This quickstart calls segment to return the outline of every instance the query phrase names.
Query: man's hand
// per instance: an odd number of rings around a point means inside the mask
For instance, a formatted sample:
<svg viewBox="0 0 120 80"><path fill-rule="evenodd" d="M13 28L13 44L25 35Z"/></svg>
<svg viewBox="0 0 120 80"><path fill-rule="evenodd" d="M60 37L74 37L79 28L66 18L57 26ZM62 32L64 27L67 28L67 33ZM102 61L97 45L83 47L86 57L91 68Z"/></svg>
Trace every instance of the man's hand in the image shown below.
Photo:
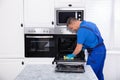
<svg viewBox="0 0 120 80"><path fill-rule="evenodd" d="M73 54L69 54L65 56L64 55L64 60L68 59L69 60L74 59L74 58L76 55L72 53Z"/></svg>

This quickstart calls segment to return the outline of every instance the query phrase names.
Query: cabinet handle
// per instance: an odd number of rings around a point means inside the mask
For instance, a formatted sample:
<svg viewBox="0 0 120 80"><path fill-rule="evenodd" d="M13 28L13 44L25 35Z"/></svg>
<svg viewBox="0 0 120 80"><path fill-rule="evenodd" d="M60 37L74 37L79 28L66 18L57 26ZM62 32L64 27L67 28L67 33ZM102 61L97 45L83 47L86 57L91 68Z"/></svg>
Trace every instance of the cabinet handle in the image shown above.
<svg viewBox="0 0 120 80"><path fill-rule="evenodd" d="M24 61L23 60L21 64L24 65Z"/></svg>
<svg viewBox="0 0 120 80"><path fill-rule="evenodd" d="M54 21L52 21L52 25L54 25Z"/></svg>
<svg viewBox="0 0 120 80"><path fill-rule="evenodd" d="M21 27L23 27L23 24L21 22Z"/></svg>
<svg viewBox="0 0 120 80"><path fill-rule="evenodd" d="M69 7L72 7L72 4L68 4Z"/></svg>

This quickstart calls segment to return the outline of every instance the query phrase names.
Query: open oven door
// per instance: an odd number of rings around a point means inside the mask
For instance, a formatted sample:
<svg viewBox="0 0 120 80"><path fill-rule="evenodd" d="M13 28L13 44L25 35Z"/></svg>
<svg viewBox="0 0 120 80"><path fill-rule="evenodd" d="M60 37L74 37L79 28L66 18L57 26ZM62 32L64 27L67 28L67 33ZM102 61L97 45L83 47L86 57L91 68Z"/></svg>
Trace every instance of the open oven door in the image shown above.
<svg viewBox="0 0 120 80"><path fill-rule="evenodd" d="M56 66L55 71L60 72L85 72L84 68L85 60L85 56L84 51L81 51L75 58L71 60L67 60L62 57L73 52L75 48L76 44L76 35L57 35L55 36L56 38L56 42L57 52L56 50L57 54L56 52L56 57L55 57L53 62L52 63L52 64L56 63Z"/></svg>

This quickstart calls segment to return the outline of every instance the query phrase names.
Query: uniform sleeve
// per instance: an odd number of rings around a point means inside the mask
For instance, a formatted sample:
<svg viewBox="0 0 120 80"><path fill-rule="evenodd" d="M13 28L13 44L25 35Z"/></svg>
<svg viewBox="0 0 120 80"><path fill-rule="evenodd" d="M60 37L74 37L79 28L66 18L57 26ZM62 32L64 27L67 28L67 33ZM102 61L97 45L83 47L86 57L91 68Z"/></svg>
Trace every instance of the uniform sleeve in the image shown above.
<svg viewBox="0 0 120 80"><path fill-rule="evenodd" d="M86 40L88 31L85 30L87 29L82 28L78 30L77 35L77 43L80 44L84 44Z"/></svg>

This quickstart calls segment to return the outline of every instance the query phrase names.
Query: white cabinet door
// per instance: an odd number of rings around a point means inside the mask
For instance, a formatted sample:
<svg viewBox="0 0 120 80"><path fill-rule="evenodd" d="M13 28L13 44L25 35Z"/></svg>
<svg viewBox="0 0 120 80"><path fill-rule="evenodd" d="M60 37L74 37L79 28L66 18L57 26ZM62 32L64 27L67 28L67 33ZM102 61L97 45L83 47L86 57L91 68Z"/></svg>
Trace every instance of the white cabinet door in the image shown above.
<svg viewBox="0 0 120 80"><path fill-rule="evenodd" d="M70 7L79 7L79 8L83 7L81 8L85 7L85 1L87 0L55 0L55 7L58 8L62 7L60 8L67 7L65 8Z"/></svg>
<svg viewBox="0 0 120 80"><path fill-rule="evenodd" d="M21 72L24 67L24 65L22 65L22 61L24 60L21 59L0 59L0 80L15 80L16 76Z"/></svg>
<svg viewBox="0 0 120 80"><path fill-rule="evenodd" d="M54 0L24 0L24 26L27 27L53 27L52 22L53 20L54 22Z"/></svg>
<svg viewBox="0 0 120 80"><path fill-rule="evenodd" d="M0 58L5 58L9 57L7 58L19 57L23 57L24 50L23 52L24 47L23 40L24 42L23 31L24 33L23 28L24 27L21 27L22 20L23 6L23 0L0 0Z"/></svg>

